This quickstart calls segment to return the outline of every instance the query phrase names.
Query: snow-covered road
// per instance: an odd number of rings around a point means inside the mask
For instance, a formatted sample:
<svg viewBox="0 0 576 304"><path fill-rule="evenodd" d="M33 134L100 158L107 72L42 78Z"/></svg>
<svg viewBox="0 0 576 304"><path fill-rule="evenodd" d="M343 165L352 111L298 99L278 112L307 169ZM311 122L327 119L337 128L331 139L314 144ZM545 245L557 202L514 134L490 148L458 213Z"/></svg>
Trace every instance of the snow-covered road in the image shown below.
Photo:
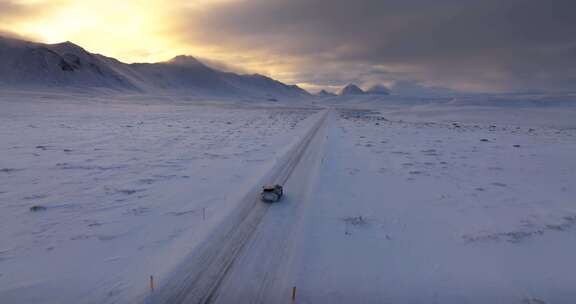
<svg viewBox="0 0 576 304"><path fill-rule="evenodd" d="M289 174L282 181L287 194L282 202L271 206L259 224L257 229L235 261L219 287L211 303L230 303L234 302L249 303L282 303L290 299L293 280L292 272L295 260L299 252L296 246L301 235L301 220L308 209L310 203L309 195L313 188L322 160L326 138L326 130L331 125L334 114L329 109L309 138L305 138L303 142L304 146L297 156Z"/></svg>
<svg viewBox="0 0 576 304"><path fill-rule="evenodd" d="M269 243L264 244L279 253L274 257L267 251L255 250L252 245L254 240L263 235L282 238L273 232L279 230L267 230L260 222L265 218L269 218L270 210L275 210L277 204L265 204L259 200L259 192L262 184L277 184L286 185L286 193L298 193L296 189L291 188L292 183L286 184L290 179L302 178L291 174L296 170L311 163L302 163L301 159L306 159L311 141L317 144L318 132L322 127L328 111L324 110L316 115L317 120L298 142L280 159L273 169L262 178L259 183L254 185L232 212L220 224L211 234L203 246L196 248L193 252L169 278L165 284L146 299L147 303L213 303L222 292L227 293L230 289L227 285L229 276L233 278L230 282L237 282L234 278L243 277L247 273L237 269L248 264L243 259L246 255L263 254L269 257L252 260L252 265L270 261L277 263L286 251ZM255 289L251 294L256 300L259 294ZM282 206L291 205L284 198ZM255 282L257 286L264 287L262 282ZM268 271L272 271L275 267L265 267ZM255 302L244 298L242 302ZM272 280L266 280L268 285ZM235 295L232 299L238 299Z"/></svg>

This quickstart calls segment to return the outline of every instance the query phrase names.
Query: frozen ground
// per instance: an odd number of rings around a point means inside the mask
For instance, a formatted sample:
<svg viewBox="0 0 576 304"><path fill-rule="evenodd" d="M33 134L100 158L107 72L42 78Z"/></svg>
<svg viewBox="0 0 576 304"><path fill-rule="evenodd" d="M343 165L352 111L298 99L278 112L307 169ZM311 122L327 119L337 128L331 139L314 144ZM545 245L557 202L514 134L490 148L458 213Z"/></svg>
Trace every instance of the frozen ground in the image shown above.
<svg viewBox="0 0 576 304"><path fill-rule="evenodd" d="M36 100L9 98L0 102L0 303L129 303L148 295L148 278L153 273L158 286L145 303L181 302L209 292L209 303L288 303L292 286L296 286L298 303L574 303L576 280L571 266L576 247L576 108L569 106L516 106L443 104L419 104L339 102L326 110L291 104L253 106L245 102L193 105L149 98L132 105L132 97L113 102L100 98L63 102L52 96ZM254 204L258 186L269 177L285 178L286 198L276 205ZM34 212L28 209L37 204L48 209ZM195 271L209 274L198 279ZM198 290L207 285L212 291ZM234 243L236 234L243 239Z"/></svg>
<svg viewBox="0 0 576 304"><path fill-rule="evenodd" d="M310 118L318 110L308 109L244 108L220 106L143 106L64 103L17 103L6 101L1 104L0 129L0 303L47 303L110 302L126 302L147 288L149 275L154 274L161 283L165 273L173 268L237 202L237 198L254 185L276 160L307 128ZM31 212L29 208L36 205L46 207L43 211Z"/></svg>
<svg viewBox="0 0 576 304"><path fill-rule="evenodd" d="M379 112L343 109L329 130L324 159L305 219L301 240L294 251L299 260L294 263L294 285L299 287L299 303L572 303L576 297L576 279L571 265L576 252L576 117L574 109L530 109L418 107L410 109L383 109Z"/></svg>

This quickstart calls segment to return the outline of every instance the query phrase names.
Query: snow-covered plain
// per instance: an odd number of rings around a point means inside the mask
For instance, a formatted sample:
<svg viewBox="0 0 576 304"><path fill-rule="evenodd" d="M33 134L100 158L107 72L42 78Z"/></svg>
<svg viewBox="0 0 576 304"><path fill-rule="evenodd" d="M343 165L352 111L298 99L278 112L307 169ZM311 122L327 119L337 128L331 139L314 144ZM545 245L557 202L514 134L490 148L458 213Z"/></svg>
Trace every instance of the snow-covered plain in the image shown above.
<svg viewBox="0 0 576 304"><path fill-rule="evenodd" d="M553 121L558 127L548 127L550 116L576 118L574 109L547 109L457 108L428 106L403 110L382 109L378 112L351 109L343 110L328 133L325 156L307 214L299 248L300 261L295 263L295 285L300 286L300 303L573 303L576 298L573 258L576 253L576 119Z"/></svg>
<svg viewBox="0 0 576 304"><path fill-rule="evenodd" d="M295 109L221 106L104 105L87 101L63 103L53 100L49 103L4 101L1 105L0 124L0 303L29 303L128 302L147 288L149 275L155 275L157 281L162 282L165 272L170 271L236 203L239 196L254 185L291 143L307 130L308 119L318 110L302 108ZM44 211L31 212L29 208L36 205L47 207Z"/></svg>
<svg viewBox="0 0 576 304"><path fill-rule="evenodd" d="M154 275L159 293L171 292L162 287L194 251L202 250L214 231L228 224L227 218L319 121L326 117L286 182L286 199L267 208L255 231L226 273L211 301L221 303L276 303L290 300L292 286L297 286L297 303L573 303L576 298L573 258L576 252L576 107L569 104L552 106L440 102L395 101L356 99L325 100L308 107L306 103L192 102L175 98L97 98L19 97L15 95L0 99L0 303L131 303L149 294L148 277ZM48 209L32 212L30 206L44 206Z"/></svg>

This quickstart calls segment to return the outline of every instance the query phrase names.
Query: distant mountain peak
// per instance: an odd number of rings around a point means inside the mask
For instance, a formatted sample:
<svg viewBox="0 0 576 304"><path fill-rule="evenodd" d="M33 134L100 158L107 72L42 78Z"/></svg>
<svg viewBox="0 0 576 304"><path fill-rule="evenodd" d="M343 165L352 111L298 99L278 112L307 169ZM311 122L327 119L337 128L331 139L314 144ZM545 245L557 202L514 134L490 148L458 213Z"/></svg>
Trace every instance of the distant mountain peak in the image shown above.
<svg viewBox="0 0 576 304"><path fill-rule="evenodd" d="M185 66L204 66L204 64L200 61L194 57L189 55L179 55L167 61L167 63L176 65Z"/></svg>
<svg viewBox="0 0 576 304"><path fill-rule="evenodd" d="M351 84L346 85L345 87L340 90L339 95L362 95L366 94L363 90L356 85L351 83Z"/></svg>
<svg viewBox="0 0 576 304"><path fill-rule="evenodd" d="M320 97L331 97L336 96L336 94L329 92L323 89L316 94L316 95Z"/></svg>
<svg viewBox="0 0 576 304"><path fill-rule="evenodd" d="M69 41L66 41L64 42L53 44L48 45L49 47L56 48L63 50L75 50L88 53L85 49L80 46Z"/></svg>
<svg viewBox="0 0 576 304"><path fill-rule="evenodd" d="M70 41L64 41L66 42L57 43L54 45L70 46L71 46L80 47Z"/></svg>
<svg viewBox="0 0 576 304"><path fill-rule="evenodd" d="M385 86L381 84L377 84L370 87L366 92L366 93L376 95L390 95L392 91Z"/></svg>

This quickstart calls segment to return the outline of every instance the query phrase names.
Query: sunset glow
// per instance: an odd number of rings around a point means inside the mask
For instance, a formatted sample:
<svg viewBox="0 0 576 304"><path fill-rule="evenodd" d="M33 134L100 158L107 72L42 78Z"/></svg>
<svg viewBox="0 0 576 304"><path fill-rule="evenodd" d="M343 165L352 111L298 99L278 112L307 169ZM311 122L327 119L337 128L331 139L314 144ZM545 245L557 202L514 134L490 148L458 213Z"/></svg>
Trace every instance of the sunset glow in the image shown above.
<svg viewBox="0 0 576 304"><path fill-rule="evenodd" d="M573 67L563 63L572 61L573 53L571 26L570 2L561 1L556 5L540 8L541 4L521 1L475 1L463 3L445 0L438 4L422 0L412 1L240 0L130 0L124 1L102 0L0 0L0 31L47 43L70 41L91 51L116 58L127 63L165 61L177 55L190 55L213 62L218 62L234 71L263 74L282 81L316 90L321 88L332 89L353 81L365 86L371 83L445 88L462 91L493 92L530 90L535 86L554 91L572 89Z"/></svg>
<svg viewBox="0 0 576 304"><path fill-rule="evenodd" d="M198 51L202 48L195 48L175 42L169 34L172 21L169 14L170 10L162 1L153 0L141 1L123 1L101 0L99 1L25 1L24 7L31 12L3 26L5 30L10 30L22 35L40 39L47 43L55 43L65 41L72 41L92 51L115 57L127 62L150 62L168 59L182 50ZM44 8L49 8L43 13Z"/></svg>

